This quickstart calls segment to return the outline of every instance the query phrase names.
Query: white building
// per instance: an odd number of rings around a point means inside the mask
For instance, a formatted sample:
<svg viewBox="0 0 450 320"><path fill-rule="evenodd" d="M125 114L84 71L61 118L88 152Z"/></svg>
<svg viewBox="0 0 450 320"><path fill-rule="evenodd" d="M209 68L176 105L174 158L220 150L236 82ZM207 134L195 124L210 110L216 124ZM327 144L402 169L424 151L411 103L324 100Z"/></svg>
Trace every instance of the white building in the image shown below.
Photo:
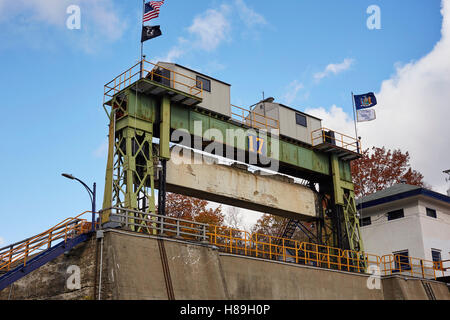
<svg viewBox="0 0 450 320"><path fill-rule="evenodd" d="M420 270L411 269L409 264L419 266L423 263L433 269L433 262L437 271L435 276L442 276L442 265L438 261L450 260L450 197L427 189L406 184L397 184L391 187L362 198L357 204L360 215L360 223L365 252L380 256L391 255L385 261L394 259L395 268L399 268L395 260L396 255L401 256L400 261L403 269L415 276L420 276ZM444 270L444 276L450 276L450 269ZM443 268L450 267L450 262L443 262ZM421 262L414 257L431 261L429 262ZM428 269L426 273L431 274Z"/></svg>

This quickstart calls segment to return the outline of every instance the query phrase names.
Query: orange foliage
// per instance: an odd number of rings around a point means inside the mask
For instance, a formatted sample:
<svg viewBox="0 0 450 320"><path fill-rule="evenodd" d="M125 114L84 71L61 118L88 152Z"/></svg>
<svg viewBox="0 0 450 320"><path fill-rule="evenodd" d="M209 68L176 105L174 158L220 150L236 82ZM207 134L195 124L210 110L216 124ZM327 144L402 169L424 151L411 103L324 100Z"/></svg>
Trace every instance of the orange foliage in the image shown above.
<svg viewBox="0 0 450 320"><path fill-rule="evenodd" d="M224 222L224 217L221 206L220 206L215 209L207 208L208 201L198 199L178 194L171 193L167 193L166 198L166 215L170 217L174 217L197 222L220 226L222 226Z"/></svg>
<svg viewBox="0 0 450 320"><path fill-rule="evenodd" d="M408 152L402 153L400 149L396 149L392 151L390 149L386 151L385 147L379 148L374 146L371 153L368 148L362 152L363 157L357 160L351 161L351 170L355 189L355 193L357 197L368 195L392 186L404 180L407 184L420 186L424 187L423 175L419 172L412 169L409 163L410 157Z"/></svg>

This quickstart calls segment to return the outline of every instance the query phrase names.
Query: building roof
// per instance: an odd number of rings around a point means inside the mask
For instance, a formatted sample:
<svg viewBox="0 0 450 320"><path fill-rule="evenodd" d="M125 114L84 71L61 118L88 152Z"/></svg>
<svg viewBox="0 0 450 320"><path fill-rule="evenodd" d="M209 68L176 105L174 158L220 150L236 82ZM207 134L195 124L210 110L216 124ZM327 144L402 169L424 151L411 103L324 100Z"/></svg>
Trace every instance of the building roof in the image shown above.
<svg viewBox="0 0 450 320"><path fill-rule="evenodd" d="M439 193L417 186L407 184L403 183L400 183L380 191L374 193L357 200L357 206L359 207L362 201L362 207L365 208L371 207L385 203L406 198L414 196L421 195L427 196L450 204L450 197L446 195Z"/></svg>
<svg viewBox="0 0 450 320"><path fill-rule="evenodd" d="M320 121L322 121L323 120L315 116L313 116L302 111L296 109L274 101L270 102L271 101L265 101L269 99L265 99L258 102L251 106L251 107L256 106L263 103L271 103L293 111L297 113L299 113L308 117L316 119Z"/></svg>

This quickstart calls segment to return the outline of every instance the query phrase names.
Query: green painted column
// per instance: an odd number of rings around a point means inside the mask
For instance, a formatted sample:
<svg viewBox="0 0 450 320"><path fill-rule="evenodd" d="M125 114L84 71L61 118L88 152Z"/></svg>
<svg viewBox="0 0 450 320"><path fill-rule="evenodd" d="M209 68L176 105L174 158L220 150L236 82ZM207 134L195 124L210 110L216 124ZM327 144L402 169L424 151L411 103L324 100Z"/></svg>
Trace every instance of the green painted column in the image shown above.
<svg viewBox="0 0 450 320"><path fill-rule="evenodd" d="M165 160L170 160L170 150L169 146L170 138L170 126L171 108L171 104L170 100L168 96L163 96L161 99L160 122L160 158L167 159Z"/></svg>
<svg viewBox="0 0 450 320"><path fill-rule="evenodd" d="M103 208L106 209L112 207L112 193L113 185L114 155L115 133L114 129L115 125L115 112L112 112L110 119L108 141L108 154L106 170L105 183L103 204ZM111 210L107 210L102 213L101 219L101 223L105 223L109 221L110 211Z"/></svg>
<svg viewBox="0 0 450 320"><path fill-rule="evenodd" d="M339 164L339 160L336 154L331 154L330 158L331 160L331 167L332 177L334 189L334 194L335 204L338 205L344 205L343 189L342 186L341 181Z"/></svg>

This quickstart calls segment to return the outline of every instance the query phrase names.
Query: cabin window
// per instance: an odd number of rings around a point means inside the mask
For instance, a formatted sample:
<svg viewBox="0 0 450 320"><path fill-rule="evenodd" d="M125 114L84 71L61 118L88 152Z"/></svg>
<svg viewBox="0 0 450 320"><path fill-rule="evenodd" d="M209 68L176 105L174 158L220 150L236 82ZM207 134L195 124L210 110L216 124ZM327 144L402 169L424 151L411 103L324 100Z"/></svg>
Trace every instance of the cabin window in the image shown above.
<svg viewBox="0 0 450 320"><path fill-rule="evenodd" d="M411 270L410 260L409 255L409 251L407 250L403 250L405 251L395 252L392 254L394 255L395 269L391 271L394 272L399 272L405 270Z"/></svg>
<svg viewBox="0 0 450 320"><path fill-rule="evenodd" d="M441 259L442 261L441 255L441 251L436 249L431 249L432 257L434 268L434 269L439 270L443 269L442 268L442 266Z"/></svg>
<svg viewBox="0 0 450 320"><path fill-rule="evenodd" d="M426 214L428 217L437 218L436 210L428 208L426 208Z"/></svg>
<svg viewBox="0 0 450 320"><path fill-rule="evenodd" d="M211 81L208 79L204 78L200 76L197 76L196 78L197 82L195 83L197 83L196 87L200 89L203 89L204 91L211 92Z"/></svg>
<svg viewBox="0 0 450 320"><path fill-rule="evenodd" d="M389 212L388 213L388 221L394 220L397 219L402 218L404 217L404 213L403 209L399 209L401 210L397 210Z"/></svg>
<svg viewBox="0 0 450 320"><path fill-rule="evenodd" d="M296 124L306 127L307 127L307 121L306 116L305 116L301 114L296 113Z"/></svg>

